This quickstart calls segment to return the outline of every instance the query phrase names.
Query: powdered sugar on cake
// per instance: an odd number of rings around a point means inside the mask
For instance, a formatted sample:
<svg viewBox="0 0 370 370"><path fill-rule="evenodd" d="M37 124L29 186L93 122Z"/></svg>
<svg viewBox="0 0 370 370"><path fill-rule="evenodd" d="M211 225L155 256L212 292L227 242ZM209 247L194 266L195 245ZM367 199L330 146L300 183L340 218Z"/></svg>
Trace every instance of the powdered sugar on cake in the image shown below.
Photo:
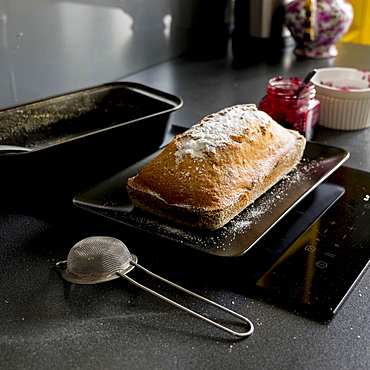
<svg viewBox="0 0 370 370"><path fill-rule="evenodd" d="M237 105L232 108L226 108L215 114L210 115L206 117L200 122L192 127L183 135L176 142L177 149L175 153L177 161L180 161L185 155L189 155L193 158L205 158L206 153L216 153L216 148L238 141L238 136L244 136L249 132L251 133L259 128L255 126L255 121L260 122L260 128L266 128L266 114L258 110L254 104ZM254 120L254 127L248 123Z"/></svg>

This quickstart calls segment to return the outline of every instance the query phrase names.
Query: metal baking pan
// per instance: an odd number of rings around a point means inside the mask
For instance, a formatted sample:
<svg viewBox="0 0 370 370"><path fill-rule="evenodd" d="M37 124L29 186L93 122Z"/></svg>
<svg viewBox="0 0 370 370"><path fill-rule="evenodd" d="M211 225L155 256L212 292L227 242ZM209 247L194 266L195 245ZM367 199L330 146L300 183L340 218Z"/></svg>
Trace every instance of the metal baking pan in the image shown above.
<svg viewBox="0 0 370 370"><path fill-rule="evenodd" d="M182 106L181 98L140 84L127 82L113 82L53 97L0 110L0 164L3 177L3 184L13 187L15 183L27 184L27 189L32 183L43 184L52 182L52 186L59 185L67 186L81 181L87 186L93 181L105 177L151 153L160 147L169 128L169 119L171 114Z"/></svg>
<svg viewBox="0 0 370 370"><path fill-rule="evenodd" d="M139 210L134 207L129 198L125 187L128 178L137 174L141 168L158 154L158 151L123 170L112 177L89 188L74 197L74 202L77 206L89 211L122 223L143 232L156 235L181 245L212 255L223 257L234 257L243 255L253 247L266 233L348 159L349 154L346 150L313 142L308 142L301 163L286 177L269 190L221 229L215 230L201 230L172 222L167 220Z"/></svg>

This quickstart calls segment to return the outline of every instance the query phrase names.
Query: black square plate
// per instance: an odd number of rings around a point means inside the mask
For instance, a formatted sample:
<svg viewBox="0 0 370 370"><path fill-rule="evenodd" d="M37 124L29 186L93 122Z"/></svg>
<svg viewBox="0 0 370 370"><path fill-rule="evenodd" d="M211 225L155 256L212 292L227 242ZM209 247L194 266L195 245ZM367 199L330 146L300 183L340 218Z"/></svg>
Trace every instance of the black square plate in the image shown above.
<svg viewBox="0 0 370 370"><path fill-rule="evenodd" d="M349 153L342 149L313 142L307 142L303 158L298 167L222 228L212 231L198 229L177 224L141 211L133 207L127 194L125 185L128 178L137 174L145 164L155 157L159 152L154 153L106 180L78 194L73 200L76 205L87 210L123 223L147 233L155 234L172 241L216 256L233 257L242 255L249 250L281 219L321 183L348 159Z"/></svg>

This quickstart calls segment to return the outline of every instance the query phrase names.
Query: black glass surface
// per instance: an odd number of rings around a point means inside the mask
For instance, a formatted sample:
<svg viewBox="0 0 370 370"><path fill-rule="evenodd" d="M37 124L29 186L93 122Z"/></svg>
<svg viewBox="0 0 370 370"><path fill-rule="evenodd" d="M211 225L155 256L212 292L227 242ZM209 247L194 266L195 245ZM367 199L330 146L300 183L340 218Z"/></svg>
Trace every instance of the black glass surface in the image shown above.
<svg viewBox="0 0 370 370"><path fill-rule="evenodd" d="M260 266L260 271L256 272L255 281L256 293L261 297L266 298L298 312L324 320L330 319L339 309L368 266L370 258L370 173L365 172L345 167L341 167L330 177L329 182L324 184L316 190L317 204L331 196L342 187L344 191L343 195L304 231L298 238L290 237L293 231L289 226L298 231L295 224L288 225L289 219L285 219L279 225L280 230L279 237L271 231L261 242L259 253L264 259L264 267ZM264 246L274 243L268 252ZM305 213L306 217L312 212L308 207Z"/></svg>

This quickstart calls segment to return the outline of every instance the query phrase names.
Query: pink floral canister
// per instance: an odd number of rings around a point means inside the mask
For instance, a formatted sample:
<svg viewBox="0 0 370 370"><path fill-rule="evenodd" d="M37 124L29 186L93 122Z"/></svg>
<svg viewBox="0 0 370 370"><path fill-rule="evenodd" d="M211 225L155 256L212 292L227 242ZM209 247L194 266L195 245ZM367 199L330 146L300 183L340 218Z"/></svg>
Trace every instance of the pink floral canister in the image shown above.
<svg viewBox="0 0 370 370"><path fill-rule="evenodd" d="M335 57L338 53L336 45L348 30L353 20L353 8L351 4L344 0L294 0L287 4L285 18L286 25L290 31L297 44L295 50L296 56L311 58L324 58Z"/></svg>

